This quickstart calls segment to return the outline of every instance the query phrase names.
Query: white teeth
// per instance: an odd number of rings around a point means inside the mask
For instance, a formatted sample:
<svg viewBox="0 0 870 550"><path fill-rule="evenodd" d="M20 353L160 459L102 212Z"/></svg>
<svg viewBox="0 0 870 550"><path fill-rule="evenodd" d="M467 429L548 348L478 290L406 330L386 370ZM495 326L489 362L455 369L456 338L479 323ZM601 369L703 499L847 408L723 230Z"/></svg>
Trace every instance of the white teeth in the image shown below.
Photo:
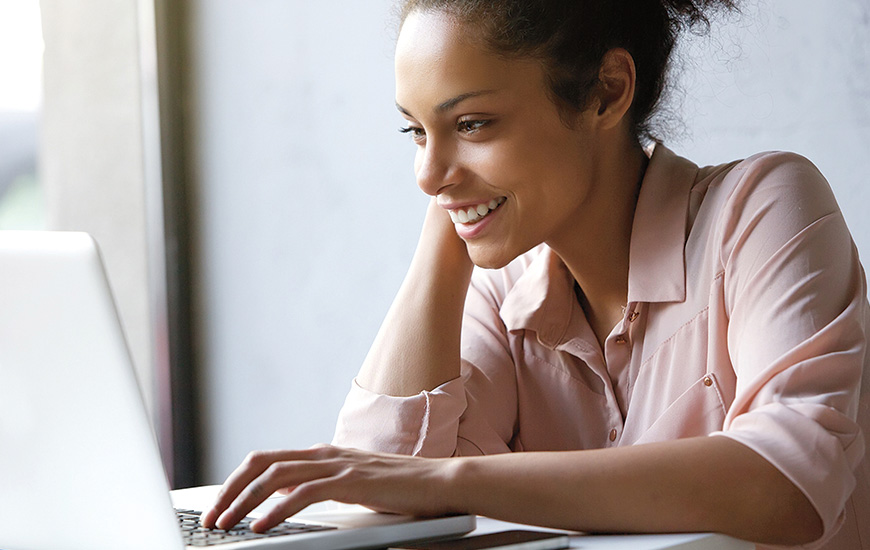
<svg viewBox="0 0 870 550"><path fill-rule="evenodd" d="M486 216L493 210L502 204L506 200L505 196L490 200L487 204L481 204L464 209L450 210L449 214L453 223L473 223Z"/></svg>

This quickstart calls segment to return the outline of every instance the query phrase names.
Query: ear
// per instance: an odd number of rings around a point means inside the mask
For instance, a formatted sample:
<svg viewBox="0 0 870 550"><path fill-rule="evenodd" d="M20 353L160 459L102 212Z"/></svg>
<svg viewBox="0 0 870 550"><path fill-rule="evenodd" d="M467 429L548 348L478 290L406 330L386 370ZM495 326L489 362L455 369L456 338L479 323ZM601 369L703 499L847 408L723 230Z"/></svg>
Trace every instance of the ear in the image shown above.
<svg viewBox="0 0 870 550"><path fill-rule="evenodd" d="M636 79L636 71L634 61L631 55L627 50L620 48L615 48L610 50L604 55L599 73L599 82L597 95L598 101L597 111L593 116L599 127L608 129L618 125L624 120L633 102Z"/></svg>

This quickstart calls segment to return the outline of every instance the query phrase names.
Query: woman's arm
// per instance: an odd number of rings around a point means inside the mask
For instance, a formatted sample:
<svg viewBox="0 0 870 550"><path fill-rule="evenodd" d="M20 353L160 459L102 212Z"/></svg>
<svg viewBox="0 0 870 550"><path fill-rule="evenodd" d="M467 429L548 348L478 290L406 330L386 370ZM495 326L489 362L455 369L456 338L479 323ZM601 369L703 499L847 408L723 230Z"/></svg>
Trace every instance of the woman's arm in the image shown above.
<svg viewBox="0 0 870 550"><path fill-rule="evenodd" d="M333 441L334 445L390 453L431 457L486 454L509 451L516 424L517 404L516 370L508 335L500 314L500 306L512 285L535 255L535 251L503 270L481 270L471 275L472 267L465 245L458 237L446 213L432 203L429 209L417 251L405 281L381 329L361 372L354 382L338 417Z"/></svg>
<svg viewBox="0 0 870 550"><path fill-rule="evenodd" d="M775 468L749 448L727 438L713 436L602 450L537 453L515 453L469 458L429 459L371 453L325 446L302 451L253 452L225 483L214 509L204 514L203 523L228 529L278 489L288 496L270 512L252 525L256 530L265 530L317 501L330 500L360 504L379 510L424 516L457 513L471 513L515 522L584 531L603 532L683 532L714 531L757 542L775 544L800 544L817 539L823 533L820 518L804 495Z"/></svg>
<svg viewBox="0 0 870 550"><path fill-rule="evenodd" d="M822 533L821 521L809 501L790 481L758 454L739 443L724 437L699 437L644 445L578 452L517 454L486 457L486 461L468 461L456 463L456 484L459 488L460 508L510 521L594 532L684 532L713 531L760 543L786 545L806 543L818 539Z"/></svg>
<svg viewBox="0 0 870 550"><path fill-rule="evenodd" d="M384 395L408 396L429 390L460 375L460 335L463 306L473 267L464 243L457 235L447 213L437 206L433 198L429 206L418 246L405 279L382 325L357 378L358 383L367 390Z"/></svg>

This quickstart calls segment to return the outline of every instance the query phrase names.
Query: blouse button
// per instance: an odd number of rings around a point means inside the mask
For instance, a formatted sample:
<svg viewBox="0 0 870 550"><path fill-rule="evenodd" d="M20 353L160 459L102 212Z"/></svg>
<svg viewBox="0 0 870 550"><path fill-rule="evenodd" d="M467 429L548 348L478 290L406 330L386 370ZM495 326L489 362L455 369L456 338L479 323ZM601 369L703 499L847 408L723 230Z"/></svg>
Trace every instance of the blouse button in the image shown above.
<svg viewBox="0 0 870 550"><path fill-rule="evenodd" d="M640 314L635 311L631 311L633 312L630 312L628 318L629 322L634 322L639 315Z"/></svg>
<svg viewBox="0 0 870 550"><path fill-rule="evenodd" d="M618 344L622 344L626 343L626 341L625 337L620 335L615 338L615 342Z"/></svg>
<svg viewBox="0 0 870 550"><path fill-rule="evenodd" d="M707 376L705 376L703 380L704 385L708 387L712 386L713 384L711 377Z"/></svg>
<svg viewBox="0 0 870 550"><path fill-rule="evenodd" d="M617 431L615 428L610 431L609 438L610 441L613 442L616 440L617 435Z"/></svg>

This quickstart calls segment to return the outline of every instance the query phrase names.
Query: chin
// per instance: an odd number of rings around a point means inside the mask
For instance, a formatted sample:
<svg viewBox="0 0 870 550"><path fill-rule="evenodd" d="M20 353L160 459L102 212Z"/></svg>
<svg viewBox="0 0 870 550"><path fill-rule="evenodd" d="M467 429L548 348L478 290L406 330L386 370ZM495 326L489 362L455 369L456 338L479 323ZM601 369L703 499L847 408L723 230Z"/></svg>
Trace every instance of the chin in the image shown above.
<svg viewBox="0 0 870 550"><path fill-rule="evenodd" d="M518 256L517 254L511 254L504 250L483 250L469 246L468 251L470 258L476 267L487 269L499 269L506 266Z"/></svg>

